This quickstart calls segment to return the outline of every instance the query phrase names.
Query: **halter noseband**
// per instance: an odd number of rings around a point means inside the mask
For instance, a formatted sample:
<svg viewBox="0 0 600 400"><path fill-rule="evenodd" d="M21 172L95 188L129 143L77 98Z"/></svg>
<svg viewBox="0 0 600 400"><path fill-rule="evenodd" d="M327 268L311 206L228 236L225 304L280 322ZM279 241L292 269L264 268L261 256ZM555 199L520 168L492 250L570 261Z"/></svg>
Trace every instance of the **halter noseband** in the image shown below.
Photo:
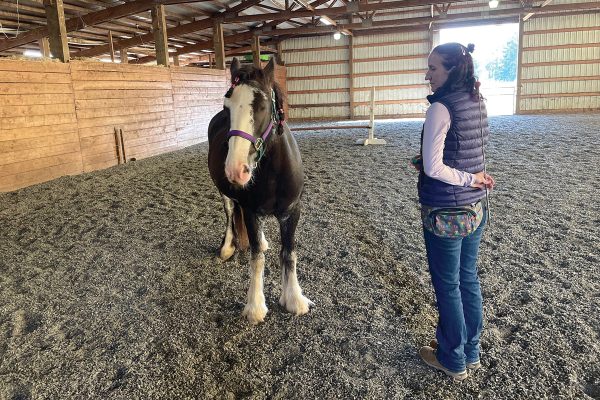
<svg viewBox="0 0 600 400"><path fill-rule="evenodd" d="M274 90L271 88L272 109L271 120L266 129L260 137L256 137L246 132L239 130L230 130L227 135L228 138L235 136L241 137L251 142L257 154L256 159L258 163L265 153L265 142L273 130L274 124L280 125L283 119L279 118L279 113L277 109ZM230 88L224 97L230 97L233 90L238 84L240 77L236 77Z"/></svg>

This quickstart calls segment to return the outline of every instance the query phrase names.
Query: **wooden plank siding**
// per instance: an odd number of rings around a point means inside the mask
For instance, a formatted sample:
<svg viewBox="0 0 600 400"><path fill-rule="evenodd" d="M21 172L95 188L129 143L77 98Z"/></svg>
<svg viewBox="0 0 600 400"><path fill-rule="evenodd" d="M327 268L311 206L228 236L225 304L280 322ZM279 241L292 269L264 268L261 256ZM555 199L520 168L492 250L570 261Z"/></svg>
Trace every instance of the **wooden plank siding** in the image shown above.
<svg viewBox="0 0 600 400"><path fill-rule="evenodd" d="M127 160L143 158L175 150L206 140L208 124L213 116L222 109L223 96L229 87L229 71L173 66L169 68L81 61L73 61L68 64L46 61L4 60L0 61L0 192L10 191L66 175L92 171L117 165L118 161L114 131L115 127L122 129ZM276 75L285 93L285 67L277 67Z"/></svg>
<svg viewBox="0 0 600 400"><path fill-rule="evenodd" d="M178 149L175 127L171 77L168 68L82 62L71 62L71 70L79 131L81 139L81 151L84 171L87 172L119 164L115 140L115 128L122 129L126 160L138 159ZM154 129L139 128L141 122ZM145 91L151 91L152 95L139 95ZM119 96L112 96L112 91L119 91Z"/></svg>
<svg viewBox="0 0 600 400"><path fill-rule="evenodd" d="M0 192L12 190L38 183L64 175L82 173L82 161L74 102L74 95L69 65L56 62L34 62L14 60L1 60L0 65Z"/></svg>
<svg viewBox="0 0 600 400"><path fill-rule="evenodd" d="M196 68L171 66L171 73L175 127L179 147L189 146L207 140L208 125L212 117L223 109L223 97L229 86L228 76L225 70L198 69Z"/></svg>

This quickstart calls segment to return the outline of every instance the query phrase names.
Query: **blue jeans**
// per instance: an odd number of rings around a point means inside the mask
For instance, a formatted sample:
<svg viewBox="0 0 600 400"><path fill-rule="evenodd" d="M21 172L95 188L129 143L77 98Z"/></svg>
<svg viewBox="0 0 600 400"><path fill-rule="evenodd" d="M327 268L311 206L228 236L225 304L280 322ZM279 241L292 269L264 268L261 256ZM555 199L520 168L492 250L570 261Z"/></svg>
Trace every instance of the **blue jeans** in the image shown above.
<svg viewBox="0 0 600 400"><path fill-rule="evenodd" d="M482 295L477 270L477 261L479 246L486 219L484 211L484 218L475 232L463 238L448 238L438 237L424 228L424 236L429 268L436 297L436 301L439 315L436 337L438 344L438 348L436 353L438 361L446 368L454 372L460 372L465 370L466 364L479 360L479 340L483 325Z"/></svg>

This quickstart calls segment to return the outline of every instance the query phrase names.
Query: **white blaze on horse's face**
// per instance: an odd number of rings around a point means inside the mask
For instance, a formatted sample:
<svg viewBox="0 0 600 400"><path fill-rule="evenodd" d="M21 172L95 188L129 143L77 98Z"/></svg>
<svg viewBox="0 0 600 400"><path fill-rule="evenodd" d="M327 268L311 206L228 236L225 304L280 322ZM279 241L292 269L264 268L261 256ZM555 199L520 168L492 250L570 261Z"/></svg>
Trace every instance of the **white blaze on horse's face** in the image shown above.
<svg viewBox="0 0 600 400"><path fill-rule="evenodd" d="M231 183L237 184L243 186L249 182L252 176L252 169L255 167L254 156L250 157L250 151L252 144L249 140L238 136L231 136L228 141L228 152L225 164L225 172L228 179ZM247 133L251 135L254 133L254 114L252 105L254 100L256 89L248 85L243 84L235 87L230 97L224 99L224 105L230 110L230 130L239 130Z"/></svg>

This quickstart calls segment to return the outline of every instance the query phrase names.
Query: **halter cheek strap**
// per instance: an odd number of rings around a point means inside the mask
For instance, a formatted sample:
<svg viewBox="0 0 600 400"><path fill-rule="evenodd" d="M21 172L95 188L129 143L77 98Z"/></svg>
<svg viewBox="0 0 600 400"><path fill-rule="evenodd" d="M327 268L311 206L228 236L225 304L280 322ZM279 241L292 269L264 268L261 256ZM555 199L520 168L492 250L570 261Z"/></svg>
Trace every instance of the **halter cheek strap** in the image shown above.
<svg viewBox="0 0 600 400"><path fill-rule="evenodd" d="M241 137L251 142L253 145L257 153L257 163L261 159L264 154L265 149L264 144L271 132L273 127L273 122L272 119L264 132L261 137L257 138L243 131L239 130L231 130L227 133L228 138L235 136Z"/></svg>

